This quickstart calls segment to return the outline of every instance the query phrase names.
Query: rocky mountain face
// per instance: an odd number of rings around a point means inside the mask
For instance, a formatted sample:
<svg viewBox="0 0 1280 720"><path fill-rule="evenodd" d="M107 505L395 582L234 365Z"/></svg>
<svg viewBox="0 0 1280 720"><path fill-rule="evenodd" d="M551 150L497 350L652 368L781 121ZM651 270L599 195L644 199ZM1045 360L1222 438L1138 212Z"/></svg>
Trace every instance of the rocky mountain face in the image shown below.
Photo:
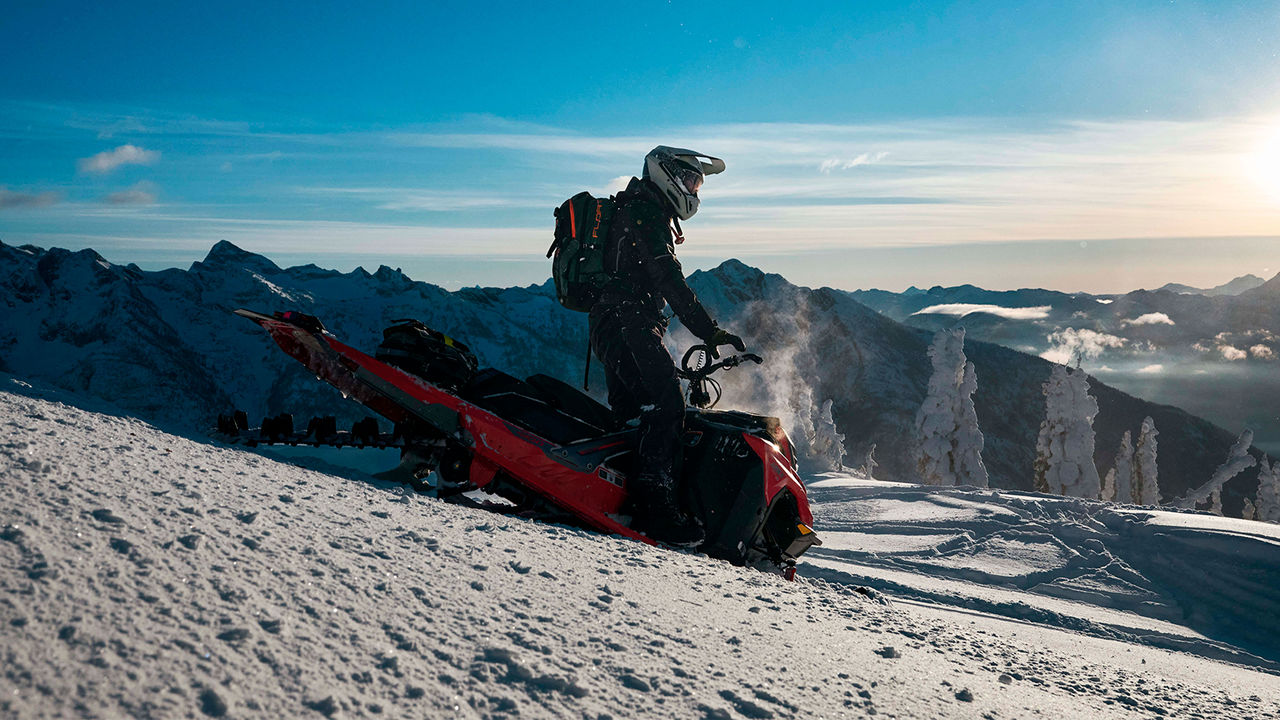
<svg viewBox="0 0 1280 720"><path fill-rule="evenodd" d="M0 370L96 396L149 420L198 432L210 427L217 414L238 406L254 420L270 413L335 414L348 421L368 414L280 353L259 327L231 314L239 306L262 311L292 309L320 317L329 329L353 346L373 351L385 326L411 316L470 345L482 363L521 376L543 371L575 384L581 380L586 350L586 317L560 308L550 284L520 288L471 288L451 293L387 267L343 273L310 265L282 269L269 260L222 241L190 269L153 272L110 264L94 252L0 245ZM763 366L737 368L723 374L724 406L781 416L802 449L816 424L816 409L830 399L836 427L845 435L846 465L860 466L874 443L878 478L914 480L914 418L929 379L928 330L904 325L840 290L802 288L733 260L711 271L692 274L690 282L716 318L767 359ZM965 350L977 369L979 390L974 398L987 445L983 455L995 487L1030 490L1035 441L1044 406L1041 385L1049 375L1049 362L994 344L970 341ZM1155 405L1092 381L1101 410L1096 423L1099 470L1109 470L1121 434L1151 414L1160 430L1160 484L1169 499L1205 481L1227 453L1235 435L1173 407ZM1228 512L1238 512L1244 492L1252 493L1252 476L1228 484L1224 499ZM695 341L673 320L668 344L675 354ZM592 365L592 394L603 397L604 380L597 363ZM1240 296L1274 292L1264 285ZM1188 302L1214 302L1218 299L1194 296Z"/></svg>

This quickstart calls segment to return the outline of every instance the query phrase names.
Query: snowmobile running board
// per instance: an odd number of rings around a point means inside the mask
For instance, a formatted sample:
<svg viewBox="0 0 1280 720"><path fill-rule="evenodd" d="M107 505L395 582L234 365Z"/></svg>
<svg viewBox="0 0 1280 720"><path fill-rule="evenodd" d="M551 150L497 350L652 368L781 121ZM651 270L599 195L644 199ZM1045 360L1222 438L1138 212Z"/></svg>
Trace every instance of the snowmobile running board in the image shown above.
<svg viewBox="0 0 1280 720"><path fill-rule="evenodd" d="M244 417L220 418L220 427L244 443L392 447L402 448L402 467L408 458L420 457L417 477L430 470L438 488L460 493L478 490L503 498L519 507L549 509L583 527L651 544L658 542L630 526L627 486L635 461L636 429L619 421L608 408L553 377L532 376L525 382L490 367L460 381L451 375L415 374L340 342L317 318L296 312L260 313L240 308L235 313L260 325L285 352L344 395L397 424L391 436L379 432L372 417L358 422L350 434L338 433L331 417L323 429L310 422L307 433L294 432L291 415L264 419L264 428L251 432ZM707 531L699 551L730 562L794 576L796 558L820 541L812 529L813 521L803 483L798 478L792 445L776 419L736 411L687 410L683 444L686 500Z"/></svg>

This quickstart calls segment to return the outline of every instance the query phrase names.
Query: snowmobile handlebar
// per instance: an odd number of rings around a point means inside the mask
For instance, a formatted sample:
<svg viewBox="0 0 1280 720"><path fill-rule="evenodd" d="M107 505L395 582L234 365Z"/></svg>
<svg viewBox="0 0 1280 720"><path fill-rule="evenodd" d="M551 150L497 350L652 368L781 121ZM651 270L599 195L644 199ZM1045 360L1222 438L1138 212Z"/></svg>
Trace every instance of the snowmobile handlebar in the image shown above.
<svg viewBox="0 0 1280 720"><path fill-rule="evenodd" d="M691 380L699 380L707 377L719 370L733 368L745 362L753 362L760 365L763 361L762 357L753 353L743 353L739 355L732 355L726 356L718 362L699 368L690 367L690 361L698 351L707 352L709 347L701 343L690 347L683 356L678 374L681 378Z"/></svg>
<svg viewBox="0 0 1280 720"><path fill-rule="evenodd" d="M690 362L699 351L706 353L702 357L704 361L708 354L709 347L704 344L691 346L683 357L677 373L678 377L689 381L689 403L695 407L706 409L716 406L721 396L721 386L710 376L718 370L732 368L747 362L762 364L763 360L758 354L748 353L726 356L718 362L699 367L692 367ZM711 396L708 386L714 391L715 397Z"/></svg>

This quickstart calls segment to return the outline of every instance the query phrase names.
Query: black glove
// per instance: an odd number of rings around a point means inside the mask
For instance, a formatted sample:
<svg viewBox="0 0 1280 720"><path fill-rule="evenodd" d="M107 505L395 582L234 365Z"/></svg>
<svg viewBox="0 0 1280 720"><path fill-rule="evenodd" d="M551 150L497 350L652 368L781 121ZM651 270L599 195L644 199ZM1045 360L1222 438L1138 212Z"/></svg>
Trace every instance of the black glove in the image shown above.
<svg viewBox="0 0 1280 720"><path fill-rule="evenodd" d="M713 359L719 359L718 347L725 345L732 345L737 351L741 352L745 351L745 344L741 338L723 329L717 328L711 337L706 340L706 345L709 353Z"/></svg>

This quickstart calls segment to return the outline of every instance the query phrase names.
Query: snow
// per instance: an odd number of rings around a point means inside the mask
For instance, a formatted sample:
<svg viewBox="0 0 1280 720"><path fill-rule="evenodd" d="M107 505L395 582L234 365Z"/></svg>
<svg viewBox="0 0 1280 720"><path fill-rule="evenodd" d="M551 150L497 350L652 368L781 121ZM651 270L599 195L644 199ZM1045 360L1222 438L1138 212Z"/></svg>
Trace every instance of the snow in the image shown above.
<svg viewBox="0 0 1280 720"><path fill-rule="evenodd" d="M810 485L819 534L832 541L812 551L795 582L686 553L449 504L351 471L321 472L193 438L174 436L103 405L0 375L0 643L0 715L16 717L564 717L829 718L880 715L905 718L1198 716L1260 719L1280 713L1278 610L1270 592L1280 581L1273 526L1191 513L1177 513L1012 492L885 483L829 472Z"/></svg>

